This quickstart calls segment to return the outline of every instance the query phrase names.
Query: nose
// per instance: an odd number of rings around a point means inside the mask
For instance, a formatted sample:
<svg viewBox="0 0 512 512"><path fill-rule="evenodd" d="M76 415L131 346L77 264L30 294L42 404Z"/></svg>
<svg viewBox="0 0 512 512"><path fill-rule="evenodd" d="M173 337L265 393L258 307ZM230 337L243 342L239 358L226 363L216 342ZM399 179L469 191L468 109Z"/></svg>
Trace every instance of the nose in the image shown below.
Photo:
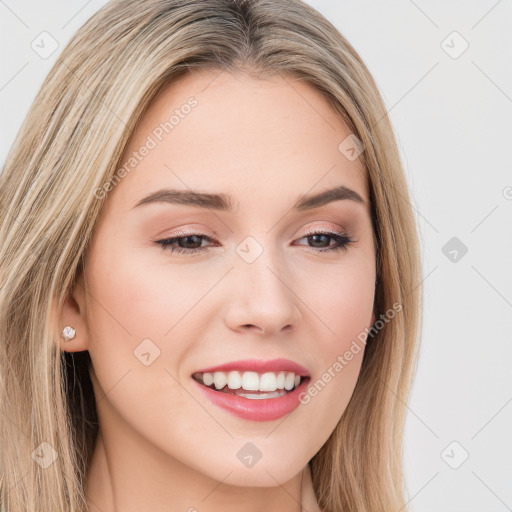
<svg viewBox="0 0 512 512"><path fill-rule="evenodd" d="M249 263L238 257L235 263L235 267L230 274L230 290L225 322L230 329L237 332L252 331L262 336L269 336L294 330L301 316L299 306L301 302L300 298L294 290L291 276L277 257L273 257L269 251L265 251L253 262Z"/></svg>

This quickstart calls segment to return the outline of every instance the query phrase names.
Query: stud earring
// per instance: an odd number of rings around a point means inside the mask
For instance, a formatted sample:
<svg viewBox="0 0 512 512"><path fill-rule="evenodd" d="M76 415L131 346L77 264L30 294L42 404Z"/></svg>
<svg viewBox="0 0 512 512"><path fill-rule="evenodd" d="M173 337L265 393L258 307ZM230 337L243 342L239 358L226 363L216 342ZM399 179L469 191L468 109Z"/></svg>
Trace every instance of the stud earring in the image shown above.
<svg viewBox="0 0 512 512"><path fill-rule="evenodd" d="M61 336L64 338L65 342L69 341L75 337L76 333L76 332L74 328L70 326L66 326L63 330Z"/></svg>

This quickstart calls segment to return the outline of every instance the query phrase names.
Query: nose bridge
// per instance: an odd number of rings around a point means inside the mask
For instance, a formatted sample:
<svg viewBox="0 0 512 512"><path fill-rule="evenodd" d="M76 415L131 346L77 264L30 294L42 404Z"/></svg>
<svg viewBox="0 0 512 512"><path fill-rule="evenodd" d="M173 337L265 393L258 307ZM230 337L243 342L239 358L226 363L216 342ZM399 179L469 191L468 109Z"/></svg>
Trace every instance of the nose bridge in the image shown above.
<svg viewBox="0 0 512 512"><path fill-rule="evenodd" d="M290 276L284 264L284 256L272 247L272 236L248 236L237 246L233 272L231 278L234 282L228 317L228 321L231 328L236 329L249 325L260 328L265 333L276 332L289 325L293 325L298 317L297 298L291 289Z"/></svg>

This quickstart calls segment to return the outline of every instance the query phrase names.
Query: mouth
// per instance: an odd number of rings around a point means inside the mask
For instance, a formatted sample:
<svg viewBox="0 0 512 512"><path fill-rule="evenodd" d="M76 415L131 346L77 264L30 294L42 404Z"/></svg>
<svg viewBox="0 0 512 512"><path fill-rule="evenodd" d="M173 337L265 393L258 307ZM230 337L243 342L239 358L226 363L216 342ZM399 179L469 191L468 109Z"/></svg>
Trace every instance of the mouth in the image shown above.
<svg viewBox="0 0 512 512"><path fill-rule="evenodd" d="M299 386L303 387L310 379L309 371L303 366L289 359L279 358L280 359L267 360L253 359L236 361L198 370L192 374L192 378L204 387L222 394L232 395L251 400L274 399L284 396L296 390Z"/></svg>
<svg viewBox="0 0 512 512"><path fill-rule="evenodd" d="M244 398L253 400L270 399L278 398L292 392L303 383L310 380L310 377L301 375L292 371L284 371L259 373L254 371L250 371L230 370L232 371L197 372L192 375L192 378L202 385L212 390L222 393L234 395Z"/></svg>
<svg viewBox="0 0 512 512"><path fill-rule="evenodd" d="M198 389L206 399L216 406L233 415L244 420L261 422L277 420L291 413L298 408L301 403L301 397L308 388L311 377L306 369L294 363L283 365L279 364L282 369L276 369L273 362L253 361L243 365L235 363L194 372L191 377Z"/></svg>

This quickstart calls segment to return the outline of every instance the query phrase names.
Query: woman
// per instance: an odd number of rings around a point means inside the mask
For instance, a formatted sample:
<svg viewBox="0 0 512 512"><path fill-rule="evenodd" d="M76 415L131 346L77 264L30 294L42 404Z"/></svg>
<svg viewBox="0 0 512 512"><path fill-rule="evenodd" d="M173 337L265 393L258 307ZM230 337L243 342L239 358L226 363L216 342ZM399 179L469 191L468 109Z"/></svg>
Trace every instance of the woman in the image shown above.
<svg viewBox="0 0 512 512"><path fill-rule="evenodd" d="M266 0L113 0L100 9L74 36L47 77L23 125L0 176L0 241L1 441L2 511L247 510L375 512L405 510L401 454L405 406L417 358L421 303L421 269L414 216L392 129L375 83L355 50L327 20L302 1Z"/></svg>

